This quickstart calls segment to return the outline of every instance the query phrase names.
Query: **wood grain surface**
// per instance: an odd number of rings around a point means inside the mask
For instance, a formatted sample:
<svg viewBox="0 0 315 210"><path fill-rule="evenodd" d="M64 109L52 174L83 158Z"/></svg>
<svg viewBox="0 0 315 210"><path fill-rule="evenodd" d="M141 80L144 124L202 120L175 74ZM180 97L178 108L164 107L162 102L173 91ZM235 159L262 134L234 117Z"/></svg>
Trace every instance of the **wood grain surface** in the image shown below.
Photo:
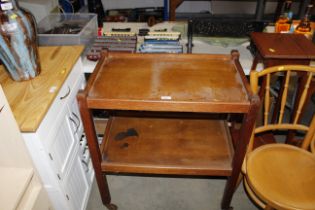
<svg viewBox="0 0 315 210"><path fill-rule="evenodd" d="M247 112L249 105L248 95L242 81L241 77L229 55L181 54L140 54L110 53L109 56L100 60L101 65L96 67L95 80L90 80L91 86L88 97L88 106L94 108L101 107L105 109L139 110L154 111L173 111L196 112L223 112L228 110L230 112Z"/></svg>
<svg viewBox="0 0 315 210"><path fill-rule="evenodd" d="M315 171L315 156L307 151L298 148L290 145L280 144L270 144L258 148L249 154L247 158L247 176L246 178L251 188L262 200L267 202L274 207L278 209L314 209L315 205L315 181L314 177Z"/></svg>
<svg viewBox="0 0 315 210"><path fill-rule="evenodd" d="M259 51L259 52L264 59L270 58L277 59L315 59L315 48L314 44L303 35L301 34L293 34L271 33L265 33L253 32L251 34L251 38L254 43Z"/></svg>
<svg viewBox="0 0 315 210"><path fill-rule="evenodd" d="M28 81L18 82L12 80L5 70L3 66L0 66L0 81L10 105L21 131L24 132L32 132L36 131L49 108L59 91L74 65L83 51L84 47L82 46L47 46L39 48L40 63L42 68L41 74L33 79Z"/></svg>
<svg viewBox="0 0 315 210"><path fill-rule="evenodd" d="M159 118L113 117L107 128L103 147L103 155L102 170L112 172L174 174L197 175L230 175L232 162L233 150L232 146L230 142L228 129L225 121L216 119L195 119Z"/></svg>

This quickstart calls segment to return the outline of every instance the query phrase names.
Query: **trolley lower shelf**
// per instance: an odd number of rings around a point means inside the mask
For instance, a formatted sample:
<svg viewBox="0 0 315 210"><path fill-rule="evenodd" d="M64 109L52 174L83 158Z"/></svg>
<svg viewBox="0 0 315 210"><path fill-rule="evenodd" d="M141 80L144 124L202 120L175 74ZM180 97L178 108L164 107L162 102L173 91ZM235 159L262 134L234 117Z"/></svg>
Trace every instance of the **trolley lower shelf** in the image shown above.
<svg viewBox="0 0 315 210"><path fill-rule="evenodd" d="M213 120L209 119L186 119L135 117L111 117L107 125L103 141L101 146L102 156L102 162L101 167L104 172L138 173L161 174L202 175L227 176L231 175L233 150L226 121L217 119Z"/></svg>

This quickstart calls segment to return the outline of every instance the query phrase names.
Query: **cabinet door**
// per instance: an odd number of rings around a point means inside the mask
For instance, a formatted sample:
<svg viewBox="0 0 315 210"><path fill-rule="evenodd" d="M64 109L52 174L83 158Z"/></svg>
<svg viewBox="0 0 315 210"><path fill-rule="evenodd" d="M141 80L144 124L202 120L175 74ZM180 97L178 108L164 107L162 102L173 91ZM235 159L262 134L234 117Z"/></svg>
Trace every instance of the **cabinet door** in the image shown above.
<svg viewBox="0 0 315 210"><path fill-rule="evenodd" d="M80 157L77 153L71 166L62 183L64 191L65 191L66 195L65 195L67 199L72 207L73 210L81 210L85 209L88 199L89 194L89 190L90 188L86 178L85 177L85 171L82 166Z"/></svg>
<svg viewBox="0 0 315 210"><path fill-rule="evenodd" d="M73 135L71 127L73 122L70 119L69 112L68 114L67 109L60 113L61 115L58 120L58 126L54 129L56 129L53 136L51 136L53 140L50 143L48 150L48 154L51 160L56 172L56 176L57 176L59 180L62 180L65 175L66 172L70 166L71 158L72 158L74 153L75 147L78 147L76 140Z"/></svg>

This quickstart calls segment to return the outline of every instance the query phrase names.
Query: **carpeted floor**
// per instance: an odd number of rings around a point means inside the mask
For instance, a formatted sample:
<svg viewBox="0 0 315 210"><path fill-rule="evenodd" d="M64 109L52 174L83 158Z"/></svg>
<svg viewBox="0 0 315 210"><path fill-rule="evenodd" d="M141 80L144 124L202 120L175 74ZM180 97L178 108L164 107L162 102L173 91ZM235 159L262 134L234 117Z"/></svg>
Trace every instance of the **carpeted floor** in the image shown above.
<svg viewBox="0 0 315 210"><path fill-rule="evenodd" d="M133 176L111 175L108 178L109 185L113 203L117 205L119 210L219 210L226 180L218 178L201 179L179 178L143 177ZM243 189L242 184L234 195L232 202L233 210L256 210L258 209L249 199ZM102 204L96 183L94 183L88 205L86 210L107 210Z"/></svg>

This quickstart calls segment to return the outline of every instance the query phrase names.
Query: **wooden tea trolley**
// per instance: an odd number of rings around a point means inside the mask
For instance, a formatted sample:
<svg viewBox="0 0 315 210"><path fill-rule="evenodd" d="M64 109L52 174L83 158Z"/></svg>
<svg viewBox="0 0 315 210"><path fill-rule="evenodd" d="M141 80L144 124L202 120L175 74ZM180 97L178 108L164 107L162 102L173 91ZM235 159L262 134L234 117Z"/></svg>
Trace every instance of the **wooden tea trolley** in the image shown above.
<svg viewBox="0 0 315 210"><path fill-rule="evenodd" d="M85 90L77 95L78 100L99 189L103 203L110 209L118 208L112 204L106 178L106 173L124 173L196 176L227 176L228 178L221 205L222 209L229 209L231 200L254 123L256 113L259 103L258 97L251 92L248 84L238 60L238 53L234 52L230 55L176 54L138 54L104 53L89 80ZM101 145L98 141L92 114L93 109L106 109L110 115ZM233 115L241 115L243 120L240 127L234 135L230 135L230 131L235 123L231 122Z"/></svg>

